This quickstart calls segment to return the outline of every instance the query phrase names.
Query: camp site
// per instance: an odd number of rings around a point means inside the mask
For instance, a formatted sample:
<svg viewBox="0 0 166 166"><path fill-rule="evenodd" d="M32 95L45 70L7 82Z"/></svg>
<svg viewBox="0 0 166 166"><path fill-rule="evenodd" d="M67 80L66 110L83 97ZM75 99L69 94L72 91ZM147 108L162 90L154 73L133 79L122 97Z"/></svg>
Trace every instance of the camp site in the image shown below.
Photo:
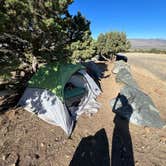
<svg viewBox="0 0 166 166"><path fill-rule="evenodd" d="M0 166L166 166L166 49L165 23L165 4L163 0L147 2L142 0L134 2L130 0L126 1L119 0L115 1L104 0L100 2L96 0L89 1L69 0L0 0L0 7L0 122Z"/></svg>

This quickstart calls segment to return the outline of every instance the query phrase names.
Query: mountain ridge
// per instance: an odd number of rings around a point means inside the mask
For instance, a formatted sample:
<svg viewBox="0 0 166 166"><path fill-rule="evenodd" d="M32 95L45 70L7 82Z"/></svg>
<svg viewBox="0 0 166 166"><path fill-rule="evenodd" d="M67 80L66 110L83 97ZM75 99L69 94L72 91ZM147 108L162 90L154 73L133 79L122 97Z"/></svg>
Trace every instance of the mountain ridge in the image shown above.
<svg viewBox="0 0 166 166"><path fill-rule="evenodd" d="M166 39L158 39L160 38L156 39L146 39L142 38L136 39L138 38L134 38L130 39L127 39L130 41L131 45L131 49L144 49L146 50L156 48L154 49L166 50Z"/></svg>

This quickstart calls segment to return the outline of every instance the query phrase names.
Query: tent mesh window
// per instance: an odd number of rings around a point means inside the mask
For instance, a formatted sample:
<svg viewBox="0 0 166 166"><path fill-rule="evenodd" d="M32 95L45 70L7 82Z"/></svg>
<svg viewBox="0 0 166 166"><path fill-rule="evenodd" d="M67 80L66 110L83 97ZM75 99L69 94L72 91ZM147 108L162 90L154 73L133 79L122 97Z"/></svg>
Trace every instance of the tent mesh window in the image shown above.
<svg viewBox="0 0 166 166"><path fill-rule="evenodd" d="M85 85L83 77L81 74L75 73L77 74L74 74L71 78L66 84L64 90L64 98L65 104L68 109L70 114L73 114L70 112L76 110L79 106L84 100L87 95L87 93L88 93L86 88Z"/></svg>

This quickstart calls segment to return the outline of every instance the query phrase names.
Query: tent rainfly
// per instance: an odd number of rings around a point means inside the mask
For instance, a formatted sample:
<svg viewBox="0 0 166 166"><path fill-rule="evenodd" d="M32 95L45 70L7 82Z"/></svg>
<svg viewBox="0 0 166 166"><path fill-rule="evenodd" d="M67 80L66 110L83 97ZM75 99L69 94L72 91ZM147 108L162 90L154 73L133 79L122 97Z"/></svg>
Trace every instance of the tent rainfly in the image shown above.
<svg viewBox="0 0 166 166"><path fill-rule="evenodd" d="M99 105L95 100L97 96L101 93L101 91L95 82L86 71L86 68L80 64L73 64L51 63L53 64L46 65L40 68L32 77L28 83L28 87L26 89L24 93L19 101L18 105L22 106L26 110L32 113L37 113L38 117L51 124L59 126L65 131L68 136L72 133L74 122L83 113L89 113L91 114L97 112Z"/></svg>

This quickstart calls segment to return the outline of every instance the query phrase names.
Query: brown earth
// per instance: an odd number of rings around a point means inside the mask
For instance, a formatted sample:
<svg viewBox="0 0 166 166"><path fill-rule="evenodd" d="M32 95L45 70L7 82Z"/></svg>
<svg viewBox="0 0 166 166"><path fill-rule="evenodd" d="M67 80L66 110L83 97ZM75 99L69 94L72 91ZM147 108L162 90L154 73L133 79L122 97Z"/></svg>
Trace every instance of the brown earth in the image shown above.
<svg viewBox="0 0 166 166"><path fill-rule="evenodd" d="M101 81L101 85L103 92L98 98L98 100L101 104L101 108L97 113L90 117L86 115L82 115L79 119L70 140L68 139L61 128L48 124L20 108L18 109L12 109L0 115L0 166L49 166L110 166L108 165L117 166L166 166L166 128L162 129L157 129L133 125L118 117L112 112L109 103L110 99L116 97L120 89L121 85L118 85L115 81L115 76L110 72L114 64L108 63L106 64L107 70L104 77ZM160 111L161 116L166 122L166 84L155 76L147 71L146 69L140 69L140 67L132 66L131 65L133 74L138 83L143 90L145 92L151 96L154 102Z"/></svg>
<svg viewBox="0 0 166 166"><path fill-rule="evenodd" d="M152 75L158 78L158 79L166 82L166 54L162 54L146 53L126 53L125 55L127 56L129 60L129 64L131 64L131 65L142 69L146 69L148 71L148 75L150 72L151 74Z"/></svg>

